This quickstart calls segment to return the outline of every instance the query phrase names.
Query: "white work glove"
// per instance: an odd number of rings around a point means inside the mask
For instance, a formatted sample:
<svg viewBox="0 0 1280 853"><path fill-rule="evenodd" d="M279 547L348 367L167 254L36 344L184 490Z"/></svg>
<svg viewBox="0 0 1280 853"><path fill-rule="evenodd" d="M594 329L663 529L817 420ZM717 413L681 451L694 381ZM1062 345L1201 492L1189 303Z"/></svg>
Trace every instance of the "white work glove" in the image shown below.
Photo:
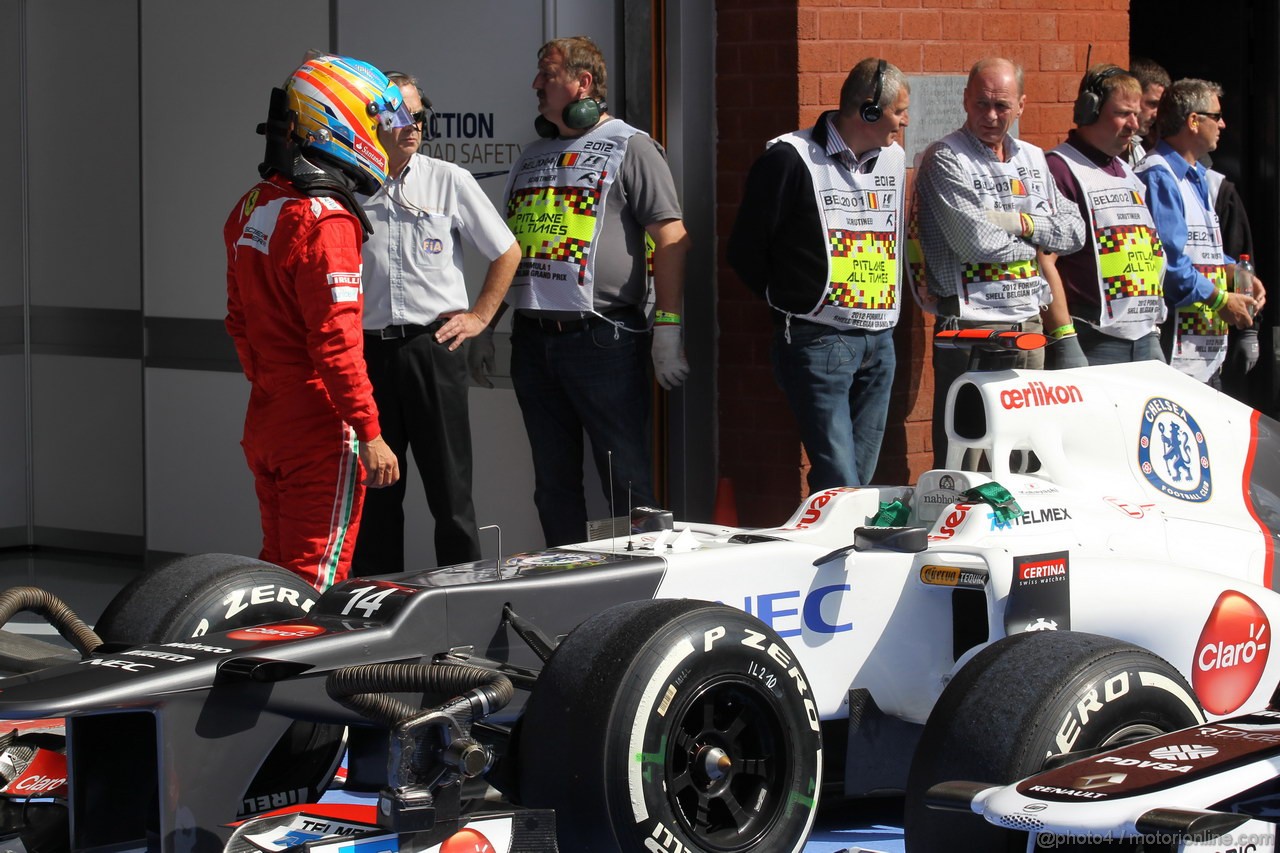
<svg viewBox="0 0 1280 853"><path fill-rule="evenodd" d="M688 364L683 350L682 339L682 327L678 324L664 324L653 327L652 359L657 380L665 390L670 390L682 384L688 373Z"/></svg>
<svg viewBox="0 0 1280 853"><path fill-rule="evenodd" d="M1010 211L987 210L984 217L992 224L1013 236L1023 236L1023 224L1019 213Z"/></svg>
<svg viewBox="0 0 1280 853"><path fill-rule="evenodd" d="M478 385L488 388L494 388L493 382L488 378L495 368L496 356L494 341L494 332L492 328L487 328L469 340L467 358L468 368L472 378Z"/></svg>

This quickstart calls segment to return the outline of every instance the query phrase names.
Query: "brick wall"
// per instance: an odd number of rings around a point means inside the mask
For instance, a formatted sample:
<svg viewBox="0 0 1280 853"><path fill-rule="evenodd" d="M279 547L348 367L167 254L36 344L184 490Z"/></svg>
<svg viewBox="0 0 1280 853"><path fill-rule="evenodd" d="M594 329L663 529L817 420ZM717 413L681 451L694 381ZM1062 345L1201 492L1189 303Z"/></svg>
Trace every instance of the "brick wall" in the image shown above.
<svg viewBox="0 0 1280 853"><path fill-rule="evenodd" d="M837 105L839 89L849 69L864 56L883 56L910 75L966 73L974 61L986 55L1004 55L1024 65L1027 103L1020 125L1021 136L1042 147L1052 147L1065 136L1089 43L1093 44L1091 62L1128 62L1129 0L924 0L717 0L717 169L719 461L721 475L733 479L741 524L762 526L782 523L805 493L805 461L792 416L772 377L769 361L771 326L765 306L741 284L724 259L724 248L739 203L745 173L770 137L813 123L821 112ZM932 374L928 356L929 322L909 301L897 330L898 372L877 482L913 482L931 463Z"/></svg>

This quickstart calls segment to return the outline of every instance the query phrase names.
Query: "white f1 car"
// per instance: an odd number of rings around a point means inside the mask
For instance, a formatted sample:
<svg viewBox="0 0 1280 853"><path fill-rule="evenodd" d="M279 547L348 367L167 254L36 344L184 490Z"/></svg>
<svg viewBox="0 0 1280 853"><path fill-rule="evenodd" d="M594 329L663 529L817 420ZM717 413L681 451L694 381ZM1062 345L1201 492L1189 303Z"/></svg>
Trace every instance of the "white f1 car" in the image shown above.
<svg viewBox="0 0 1280 853"><path fill-rule="evenodd" d="M8 825L41 853L49 836L74 849L222 850L231 824L315 797L345 745L351 787L382 791L377 821L383 833L416 850L447 841L496 790L512 805L554 813L560 850L690 853L795 853L803 848L820 797L906 793L906 842L912 853L953 850L957 831L972 839L968 817L928 810L925 793L935 783L962 778L1003 784L1040 771L1049 756L1121 745L1232 714L1263 710L1280 679L1280 659L1270 659L1272 625L1280 616L1274 569L1280 471L1277 424L1160 363L1049 372L966 373L949 394L950 468L926 472L915 486L830 489L810 496L784 525L763 530L674 523L663 512L634 513L632 533L493 561L347 581L316 597L284 570L225 554L188 558L141 577L115 599L90 639L77 635L79 655L12 646L0 631L0 661L17 674L0 682L0 719L67 719L66 784L55 805L68 819L37 839L27 808L10 808ZM281 850L277 829L237 832L235 849ZM276 846L237 846L272 834Z"/></svg>

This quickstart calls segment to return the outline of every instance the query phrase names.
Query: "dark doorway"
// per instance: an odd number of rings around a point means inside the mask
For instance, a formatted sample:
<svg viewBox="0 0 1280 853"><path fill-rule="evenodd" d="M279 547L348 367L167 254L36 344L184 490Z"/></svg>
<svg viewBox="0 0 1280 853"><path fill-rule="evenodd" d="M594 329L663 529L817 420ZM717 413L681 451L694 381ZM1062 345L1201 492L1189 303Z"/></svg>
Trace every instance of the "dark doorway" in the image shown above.
<svg viewBox="0 0 1280 853"><path fill-rule="evenodd" d="M1130 56L1146 56L1166 67L1172 79L1194 77L1217 82L1224 88L1223 111L1227 124L1219 148L1213 155L1214 167L1236 183L1248 211L1254 241L1258 274L1268 289L1268 303L1264 312L1261 364L1250 375L1250 403L1275 418L1280 408L1280 336L1276 333L1280 312L1280 171L1277 123L1280 82L1280 11L1275 0L1234 0L1206 5L1200 0L1132 0L1130 8Z"/></svg>

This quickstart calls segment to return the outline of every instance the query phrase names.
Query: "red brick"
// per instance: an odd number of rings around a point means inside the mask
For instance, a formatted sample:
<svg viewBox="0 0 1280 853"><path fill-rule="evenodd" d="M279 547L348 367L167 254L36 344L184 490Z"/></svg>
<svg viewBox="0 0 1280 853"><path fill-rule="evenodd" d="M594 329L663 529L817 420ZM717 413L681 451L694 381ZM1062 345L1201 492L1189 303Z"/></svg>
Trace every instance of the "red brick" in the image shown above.
<svg viewBox="0 0 1280 853"><path fill-rule="evenodd" d="M1094 25L1094 14L1074 12L1076 13L1059 12L1057 16L1058 38L1062 41L1088 42L1093 39L1095 30Z"/></svg>
<svg viewBox="0 0 1280 853"><path fill-rule="evenodd" d="M936 10L915 10L902 12L902 30L905 38L915 40L936 40L942 38L942 17L940 12Z"/></svg>
<svg viewBox="0 0 1280 853"><path fill-rule="evenodd" d="M797 11L796 30L797 38L801 40L810 40L818 38L818 31L819 13L815 10L801 9Z"/></svg>
<svg viewBox="0 0 1280 853"><path fill-rule="evenodd" d="M983 37L983 21L981 15L973 12L965 11L943 11L942 16L942 27L943 39L949 41L980 41Z"/></svg>
<svg viewBox="0 0 1280 853"><path fill-rule="evenodd" d="M964 70L964 45L958 44L939 43L941 44L924 44L923 49L923 66L922 70L926 73L954 73Z"/></svg>
<svg viewBox="0 0 1280 853"><path fill-rule="evenodd" d="M1039 51L1039 70L1050 71L1060 71L1077 70L1076 53L1076 45L1058 43L1041 45Z"/></svg>
<svg viewBox="0 0 1280 853"><path fill-rule="evenodd" d="M1018 15L1020 22L1020 35L1023 40L1036 41L1049 41L1057 39L1057 14L1043 12L1038 14L1032 14L1022 13Z"/></svg>
<svg viewBox="0 0 1280 853"><path fill-rule="evenodd" d="M862 12L862 20L861 37L868 39L882 39L897 40L903 37L902 20L902 13L898 11L871 12Z"/></svg>
<svg viewBox="0 0 1280 853"><path fill-rule="evenodd" d="M983 39L989 41L1006 41L1017 40L1019 36L1021 16L1017 13L999 12L981 16Z"/></svg>
<svg viewBox="0 0 1280 853"><path fill-rule="evenodd" d="M803 74L819 72L836 72L841 70L840 55L836 46L826 41L813 41L800 44L798 63L798 70Z"/></svg>
<svg viewBox="0 0 1280 853"><path fill-rule="evenodd" d="M819 39L827 40L855 39L861 37L862 17L860 12L844 10L821 10L819 14Z"/></svg>

